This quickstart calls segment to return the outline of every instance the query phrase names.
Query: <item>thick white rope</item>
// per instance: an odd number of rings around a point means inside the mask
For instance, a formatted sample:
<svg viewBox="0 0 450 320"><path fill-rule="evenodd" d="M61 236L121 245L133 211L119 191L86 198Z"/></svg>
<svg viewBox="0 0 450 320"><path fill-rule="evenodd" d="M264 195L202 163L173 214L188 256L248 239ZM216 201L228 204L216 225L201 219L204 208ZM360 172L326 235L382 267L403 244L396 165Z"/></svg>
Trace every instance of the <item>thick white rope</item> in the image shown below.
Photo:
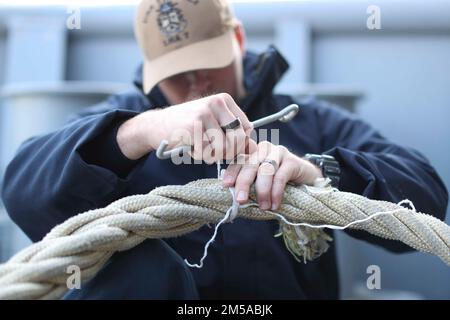
<svg viewBox="0 0 450 320"><path fill-rule="evenodd" d="M192 182L184 186L166 186L152 190L149 194L132 196L121 199L102 209L91 210L73 217L55 228L41 241L21 251L0 267L0 299L53 299L61 297L67 289L66 281L69 276L66 271L68 266L77 265L81 270L83 282L90 280L104 265L114 252L127 250L150 238L166 238L179 236L197 230L205 224L221 222L227 214L231 217L230 204L233 200L230 190L224 189L218 179L205 179ZM249 205L238 210L236 218L243 218L262 221L276 219L280 220L280 227L288 250L298 257L308 260L313 259L326 251L327 236L322 230L307 226L293 226L286 222L293 224L306 223L312 226L328 225L363 230L377 236L402 242L418 250L436 255L450 266L450 227L443 222L431 216L392 203L367 199L359 195L343 192L325 187L320 188L288 185L285 190L283 202L278 213L284 220L270 211L262 211L257 207L254 187L251 191ZM355 224L351 223L373 217L363 223ZM390 214L374 215L382 212L391 212Z"/></svg>
<svg viewBox="0 0 450 320"><path fill-rule="evenodd" d="M191 264L187 259L183 259L187 265L192 268L202 268L204 260L207 258L209 246L214 242L220 227L223 223L232 222L238 214L240 207L245 208L251 206L258 206L255 204L249 204L241 205L237 202L234 187L230 187L229 189L232 196L232 204L226 213L224 217L215 227L213 235L205 245L203 255L200 260L199 264ZM276 212L266 211L268 213L277 217L287 225L294 226L297 234L300 230L297 227L306 227L316 229L324 229L324 228L336 230L344 230L356 224L364 223L381 215L391 215L398 212L403 209L397 209L383 212L377 212L365 218L353 221L343 226L340 226L328 224L315 225L307 223L294 223L289 221L282 215ZM317 179L315 183L315 187L325 187L329 185L330 181L329 179ZM218 181L223 180L224 170L221 171L221 163L217 161L217 175ZM406 199L399 202L397 205L400 206L407 203L415 213L416 211L414 204L410 200ZM309 189L312 192L325 192L321 190L320 191ZM304 187L308 189L308 185Z"/></svg>

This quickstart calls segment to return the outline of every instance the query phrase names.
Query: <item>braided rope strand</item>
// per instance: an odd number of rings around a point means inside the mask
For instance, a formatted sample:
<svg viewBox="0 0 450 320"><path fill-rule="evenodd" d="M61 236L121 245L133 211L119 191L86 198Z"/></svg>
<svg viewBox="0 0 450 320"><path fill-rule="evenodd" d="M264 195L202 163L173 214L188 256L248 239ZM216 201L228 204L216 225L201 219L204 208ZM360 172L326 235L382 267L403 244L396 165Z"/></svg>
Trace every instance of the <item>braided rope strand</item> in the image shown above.
<svg viewBox="0 0 450 320"><path fill-rule="evenodd" d="M43 240L19 252L6 263L0 266L0 299L58 299L68 290L66 283L68 276L66 272L68 266L75 265L80 267L82 278L84 282L93 278L115 252L131 249L147 239L176 237L192 232L209 223L216 223L223 219L232 202L232 196L228 189L223 188L217 179L205 179L195 181L183 186L165 186L152 190L149 194L125 197L112 203L108 207L88 211L75 216L50 231ZM450 266L450 227L440 220L393 203L368 199L359 195L338 191L329 187L321 188L288 185L285 191L282 206L278 212L262 211L256 206L254 189L251 196L251 205L241 208L236 217L257 220L279 219L281 225L286 224L274 214L280 214L291 223L326 224L344 226L358 220L366 218L381 212L392 211L389 215L376 215L371 219L362 223L352 224L350 228L362 230L383 238L400 241L417 250L436 255Z"/></svg>

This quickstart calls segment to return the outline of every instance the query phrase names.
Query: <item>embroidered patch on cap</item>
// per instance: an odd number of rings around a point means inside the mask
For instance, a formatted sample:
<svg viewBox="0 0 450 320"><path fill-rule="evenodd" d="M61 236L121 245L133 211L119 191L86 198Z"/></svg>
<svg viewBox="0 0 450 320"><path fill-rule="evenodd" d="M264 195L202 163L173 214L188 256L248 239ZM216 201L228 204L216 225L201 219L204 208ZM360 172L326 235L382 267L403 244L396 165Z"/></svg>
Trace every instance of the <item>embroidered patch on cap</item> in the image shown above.
<svg viewBox="0 0 450 320"><path fill-rule="evenodd" d="M187 23L182 11L178 8L178 4L173 1L169 0L164 0L164 2L160 3L160 7L157 11L159 12L157 19L160 30L167 38L171 38L182 33L186 29Z"/></svg>

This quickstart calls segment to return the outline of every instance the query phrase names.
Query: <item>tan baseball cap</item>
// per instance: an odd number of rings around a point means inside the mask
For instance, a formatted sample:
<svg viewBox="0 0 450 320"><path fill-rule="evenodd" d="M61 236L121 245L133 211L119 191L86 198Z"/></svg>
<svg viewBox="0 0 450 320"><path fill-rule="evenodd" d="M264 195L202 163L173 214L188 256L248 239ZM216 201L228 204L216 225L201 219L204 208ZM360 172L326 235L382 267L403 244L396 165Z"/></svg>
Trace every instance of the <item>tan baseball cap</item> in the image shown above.
<svg viewBox="0 0 450 320"><path fill-rule="evenodd" d="M221 68L231 64L234 58L233 44L235 20L232 10L227 0L143 0L139 5L135 22L135 34L139 45L144 55L143 80L145 93L147 93L162 80L177 74L195 70Z"/></svg>

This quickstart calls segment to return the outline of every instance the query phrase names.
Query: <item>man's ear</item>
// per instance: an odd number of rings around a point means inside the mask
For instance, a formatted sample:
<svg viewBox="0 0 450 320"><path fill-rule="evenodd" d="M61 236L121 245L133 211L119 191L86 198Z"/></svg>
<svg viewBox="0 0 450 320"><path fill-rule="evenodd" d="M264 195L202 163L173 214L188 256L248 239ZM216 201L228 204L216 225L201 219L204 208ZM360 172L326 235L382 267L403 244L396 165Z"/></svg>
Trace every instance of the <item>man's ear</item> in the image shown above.
<svg viewBox="0 0 450 320"><path fill-rule="evenodd" d="M244 28L241 22L240 21L236 21L235 23L234 30L237 41L238 41L242 56L246 55L245 54L246 48L246 37Z"/></svg>

